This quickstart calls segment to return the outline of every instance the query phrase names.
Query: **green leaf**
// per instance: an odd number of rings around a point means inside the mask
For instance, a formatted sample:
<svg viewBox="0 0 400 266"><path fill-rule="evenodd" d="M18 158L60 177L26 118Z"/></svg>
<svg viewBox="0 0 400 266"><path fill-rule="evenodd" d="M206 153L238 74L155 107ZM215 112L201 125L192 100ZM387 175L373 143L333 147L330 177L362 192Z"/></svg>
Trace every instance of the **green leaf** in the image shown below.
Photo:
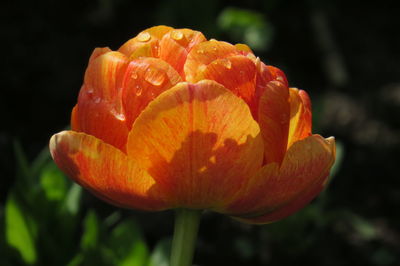
<svg viewBox="0 0 400 266"><path fill-rule="evenodd" d="M93 210L90 210L87 214L83 221L84 227L84 231L81 240L81 248L84 250L92 250L96 248L98 244L99 240L99 222L98 218L96 214Z"/></svg>
<svg viewBox="0 0 400 266"><path fill-rule="evenodd" d="M267 50L271 43L272 42L273 30L272 26L267 22L263 14L259 13L255 11L248 10L229 7L224 9L221 13L218 18L218 25L221 30L229 35L234 41L239 42L243 42L249 45L253 49L261 51Z"/></svg>
<svg viewBox="0 0 400 266"><path fill-rule="evenodd" d="M32 176L34 176L39 175L43 168L47 165L49 161L52 161L51 158L49 150L50 149L46 146L34 159L34 160L31 164L31 172Z"/></svg>
<svg viewBox="0 0 400 266"><path fill-rule="evenodd" d="M37 254L35 244L35 237L33 225L33 220L28 217L26 212L22 208L20 204L16 198L13 193L10 193L7 199L5 207L6 231L6 238L8 245L16 249L20 253L21 257L26 264L34 264L37 259Z"/></svg>
<svg viewBox="0 0 400 266"><path fill-rule="evenodd" d="M149 253L148 248L142 237L140 230L135 222L131 220L125 220L117 225L112 231L109 242L110 247L112 248L115 254L115 264L121 266L142 266L147 264Z"/></svg>
<svg viewBox="0 0 400 266"><path fill-rule="evenodd" d="M48 201L59 201L63 200L67 193L67 182L65 177L62 173L53 162L50 162L46 165L45 165L40 176L40 180L41 186Z"/></svg>
<svg viewBox="0 0 400 266"><path fill-rule="evenodd" d="M82 193L82 187L75 183L73 183L69 189L66 197L64 200L64 204L63 208L70 214L75 216L78 212L80 207L80 201Z"/></svg>
<svg viewBox="0 0 400 266"><path fill-rule="evenodd" d="M353 227L355 232L360 236L363 240L368 241L372 240L376 238L378 233L376 227L368 220L361 216L357 215L353 213L349 213L348 216L349 221Z"/></svg>
<svg viewBox="0 0 400 266"><path fill-rule="evenodd" d="M28 162L28 160L23 150L19 141L18 140L14 140L14 152L16 160L16 179L15 181L16 189L20 191L26 191L27 193L23 195L28 199L30 196L31 192L30 188L34 187L34 183L31 177L32 177L31 172L30 166Z"/></svg>
<svg viewBox="0 0 400 266"><path fill-rule="evenodd" d="M84 255L82 253L78 253L67 265L68 266L78 266L82 265L82 264L84 260Z"/></svg>
<svg viewBox="0 0 400 266"><path fill-rule="evenodd" d="M169 266L169 260L171 249L171 239L164 239L160 241L159 241L155 247L150 257L150 260L148 266Z"/></svg>

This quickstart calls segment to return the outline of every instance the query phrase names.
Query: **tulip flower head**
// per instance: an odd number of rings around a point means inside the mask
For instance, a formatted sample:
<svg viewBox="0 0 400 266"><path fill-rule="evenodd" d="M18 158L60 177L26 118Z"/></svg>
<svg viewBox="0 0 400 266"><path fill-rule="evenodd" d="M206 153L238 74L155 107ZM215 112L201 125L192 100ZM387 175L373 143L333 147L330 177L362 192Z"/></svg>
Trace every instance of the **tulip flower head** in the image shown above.
<svg viewBox="0 0 400 266"><path fill-rule="evenodd" d="M103 200L121 207L152 211L157 211L176 208L205 209L225 214L247 223L269 223L288 216L306 205L323 189L335 158L335 144L333 138L324 138L311 132L311 102L305 91L289 87L284 73L276 67L267 65L254 55L248 46L206 39L202 33L188 29L175 29L164 26L157 26L146 30L129 40L116 51L105 48L96 48L91 55L76 106L72 109L71 130L58 133L51 138L50 149L55 162L70 178Z"/></svg>

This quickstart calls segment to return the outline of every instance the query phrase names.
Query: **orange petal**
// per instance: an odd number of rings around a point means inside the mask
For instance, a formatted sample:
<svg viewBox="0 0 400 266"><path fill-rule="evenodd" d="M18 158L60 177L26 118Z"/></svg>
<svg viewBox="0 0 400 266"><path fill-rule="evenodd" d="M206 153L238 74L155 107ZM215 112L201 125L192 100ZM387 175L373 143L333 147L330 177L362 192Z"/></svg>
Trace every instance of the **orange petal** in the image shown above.
<svg viewBox="0 0 400 266"><path fill-rule="evenodd" d="M282 82L287 86L288 86L288 82L286 77L283 71L278 68L277 68L273 66L267 65L266 67L268 70L271 76L272 81L273 80L276 80Z"/></svg>
<svg viewBox="0 0 400 266"><path fill-rule="evenodd" d="M73 109L71 113L71 122L70 120L71 125L71 129L75 131L83 131L80 128L80 122L78 116L78 105L76 104L73 108Z"/></svg>
<svg viewBox="0 0 400 266"><path fill-rule="evenodd" d="M181 79L178 73L167 63L160 59L154 58L142 58L131 61L127 69L122 86L123 90L122 94L123 104L129 129L136 118L148 104L151 101L164 91L170 88L179 82Z"/></svg>
<svg viewBox="0 0 400 266"><path fill-rule="evenodd" d="M289 90L283 83L276 81L268 83L262 96L259 103L259 107L258 120L263 138L265 147L264 155L266 163L275 162L279 163L282 161L287 149L288 132L290 115Z"/></svg>
<svg viewBox="0 0 400 266"><path fill-rule="evenodd" d="M288 139L288 148L295 142L311 135L312 119L311 106L311 102L306 92L302 90L299 90L295 88L290 88L290 123Z"/></svg>
<svg viewBox="0 0 400 266"><path fill-rule="evenodd" d="M272 66L268 66L261 62L259 58L256 58L255 63L257 67L256 89L256 97L261 97L264 92L265 89L269 82L274 81L279 81L283 83L284 85L288 86L288 83L285 75L281 70L277 68Z"/></svg>
<svg viewBox="0 0 400 266"><path fill-rule="evenodd" d="M242 53L244 54L252 53L252 51L250 47L248 45L239 43L234 45L238 51L244 52Z"/></svg>
<svg viewBox="0 0 400 266"><path fill-rule="evenodd" d="M195 84L180 83L162 94L150 103L137 119L134 124L128 138L127 150L128 156L134 157L154 178L163 187L162 191L168 191L168 197L173 198L177 207L198 208L208 208L223 205L238 191L247 178L257 171L261 165L263 156L262 141L257 123L253 119L246 103L218 83L209 80L205 80Z"/></svg>
<svg viewBox="0 0 400 266"><path fill-rule="evenodd" d="M313 199L323 191L324 187L325 179L321 179L309 187L309 188L304 190L301 194L291 200L290 202L283 206L272 211L257 217L249 218L238 218L236 219L247 223L258 224L262 224L271 223L282 219L300 210L310 203Z"/></svg>
<svg viewBox="0 0 400 266"><path fill-rule="evenodd" d="M325 139L318 135L313 135L293 144L287 153L280 168L276 163L269 164L265 166L254 176L250 179L249 183L243 190L237 201L230 205L228 209L243 221L259 223L265 223L280 219L296 211L305 205L315 197L321 190L326 181L331 167L335 159L335 143L333 138Z"/></svg>
<svg viewBox="0 0 400 266"><path fill-rule="evenodd" d="M218 59L222 59L231 56L240 54L236 47L228 43L214 40L211 40L200 43L194 47L189 53L186 61L184 67L185 76L187 81L192 82L196 82L202 79L202 77L197 77L198 73L202 71L209 64Z"/></svg>
<svg viewBox="0 0 400 266"><path fill-rule="evenodd" d="M92 53L89 59L89 63L91 62L98 57L104 54L112 51L111 49L107 47L102 47L104 48L95 48Z"/></svg>
<svg viewBox="0 0 400 266"><path fill-rule="evenodd" d="M73 131L82 131L90 135L92 135L115 147L124 151L128 133L128 128L126 124L125 117L118 106L115 103L99 97L85 87L82 87L78 99L78 103L73 110L71 120L71 126Z"/></svg>
<svg viewBox="0 0 400 266"><path fill-rule="evenodd" d="M112 100L118 95L121 81L128 63L128 60L126 56L118 52L108 52L97 57L90 62L85 74L84 81L85 87L90 91L97 97L99 97L103 99Z"/></svg>
<svg viewBox="0 0 400 266"><path fill-rule="evenodd" d="M158 186L148 173L139 168L135 161L129 158L121 151L111 146L92 136L72 131L63 131L53 136L50 141L50 149L53 159L63 172L79 184L109 203L119 206L145 210L159 210L168 208L162 197L163 193L158 190Z"/></svg>
<svg viewBox="0 0 400 266"><path fill-rule="evenodd" d="M226 88L230 90L236 95L243 99L251 106L253 102L255 89L256 67L252 60L242 55L238 55L215 60L204 68L204 70L198 73L198 77L201 77L201 79L208 79L215 80Z"/></svg>
<svg viewBox="0 0 400 266"><path fill-rule="evenodd" d="M139 49L142 53L147 50L150 53L145 55L148 56L158 57L159 41L164 35L174 29L166 26L156 26L145 30L140 33L135 37L129 40L118 49L118 51L124 54L129 57ZM133 59L139 55L136 54Z"/></svg>
<svg viewBox="0 0 400 266"><path fill-rule="evenodd" d="M188 54L192 47L207 40L201 32L195 31L188 29L176 29L171 31L164 35L160 42L160 52L159 57L170 64L171 66L175 68L178 73L184 78L183 67L185 62Z"/></svg>

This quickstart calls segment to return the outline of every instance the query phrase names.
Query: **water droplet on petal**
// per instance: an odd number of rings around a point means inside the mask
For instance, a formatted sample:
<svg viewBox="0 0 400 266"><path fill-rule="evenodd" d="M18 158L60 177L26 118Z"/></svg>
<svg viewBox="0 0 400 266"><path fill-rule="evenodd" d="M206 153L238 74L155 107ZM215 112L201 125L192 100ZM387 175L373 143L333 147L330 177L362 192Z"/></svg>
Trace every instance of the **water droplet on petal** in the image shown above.
<svg viewBox="0 0 400 266"><path fill-rule="evenodd" d="M165 78L165 73L153 68L148 68L144 75L144 79L151 84L155 86L159 86L164 82Z"/></svg>
<svg viewBox="0 0 400 266"><path fill-rule="evenodd" d="M115 109L111 109L111 111L112 115L119 120L124 121L126 119L124 114L116 111Z"/></svg>
<svg viewBox="0 0 400 266"><path fill-rule="evenodd" d="M150 40L151 39L151 35L147 32L142 32L137 36L137 40L141 42L146 42Z"/></svg>
<svg viewBox="0 0 400 266"><path fill-rule="evenodd" d="M261 61L259 57L258 56L255 60L255 63L257 71L261 72L265 71L261 68L262 64L261 66Z"/></svg>
<svg viewBox="0 0 400 266"><path fill-rule="evenodd" d="M171 36L173 39L178 41L182 39L183 38L183 34L182 32L178 30L175 30L171 32Z"/></svg>
<svg viewBox="0 0 400 266"><path fill-rule="evenodd" d="M86 92L88 94L93 94L94 91L93 88L89 88L91 89L87 89Z"/></svg>
<svg viewBox="0 0 400 266"><path fill-rule="evenodd" d="M198 54L203 54L204 52L204 50L200 49L198 50L197 51Z"/></svg>
<svg viewBox="0 0 400 266"><path fill-rule="evenodd" d="M221 61L223 66L227 68L227 69L231 69L232 65L231 61L229 59L225 59Z"/></svg>
<svg viewBox="0 0 400 266"><path fill-rule="evenodd" d="M279 81L283 82L284 84L284 78L280 76L276 77L276 80Z"/></svg>
<svg viewBox="0 0 400 266"><path fill-rule="evenodd" d="M138 77L137 72L133 72L131 76L132 79L137 79Z"/></svg>
<svg viewBox="0 0 400 266"><path fill-rule="evenodd" d="M198 69L198 70L200 73L206 70L207 68L207 66L205 65L200 65Z"/></svg>
<svg viewBox="0 0 400 266"><path fill-rule="evenodd" d="M136 96L140 96L142 93L142 87L141 87L138 85L136 85L135 88L135 92Z"/></svg>

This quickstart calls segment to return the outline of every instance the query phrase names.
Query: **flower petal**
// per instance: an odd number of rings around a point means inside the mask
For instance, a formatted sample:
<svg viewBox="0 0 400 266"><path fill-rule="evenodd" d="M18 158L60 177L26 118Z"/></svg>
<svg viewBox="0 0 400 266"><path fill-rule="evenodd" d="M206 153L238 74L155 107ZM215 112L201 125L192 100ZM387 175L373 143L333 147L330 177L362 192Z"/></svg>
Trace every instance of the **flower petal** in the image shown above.
<svg viewBox="0 0 400 266"><path fill-rule="evenodd" d="M50 149L53 159L63 172L79 184L87 189L99 197L115 205L130 208L146 210L160 210L168 208L163 199L163 193L157 189L155 182L147 172L140 169L136 163L119 150L111 146L92 136L72 131L63 131L53 136L50 141Z"/></svg>
<svg viewBox="0 0 400 266"><path fill-rule="evenodd" d="M258 105L260 97L262 96L269 82L274 81L279 81L281 82L288 87L288 82L286 78L284 73L279 69L272 66L268 66L261 62L259 58L254 59L257 69L257 73L255 91L255 99L256 97L255 109L258 110Z"/></svg>
<svg viewBox="0 0 400 266"><path fill-rule="evenodd" d="M123 90L122 94L123 104L126 116L128 126L130 128L133 122L142 111L148 104L151 101L164 91L170 88L179 82L181 79L178 73L167 63L160 59L154 58L142 58L131 61L127 69L122 86Z"/></svg>
<svg viewBox="0 0 400 266"><path fill-rule="evenodd" d="M215 80L226 88L230 90L236 95L243 99L250 107L252 110L255 90L256 67L252 60L242 55L237 55L215 60L211 63L206 66L203 70L198 73L198 77L201 77L201 79L206 79Z"/></svg>
<svg viewBox="0 0 400 266"><path fill-rule="evenodd" d="M236 47L228 43L214 40L211 40L200 43L194 47L189 53L186 61L184 67L185 77L186 75L186 81L194 83L203 79L201 76L198 76L199 71L201 72L207 65L218 59L222 59L231 56L238 55L240 54Z"/></svg>
<svg viewBox="0 0 400 266"><path fill-rule="evenodd" d="M118 52L107 52L91 60L86 71L84 79L84 84L87 89L89 93L93 93L97 97L99 97L105 100L114 100L115 96L119 95L118 89L119 90L123 75L127 66L129 62L126 56Z"/></svg>
<svg viewBox="0 0 400 266"><path fill-rule="evenodd" d="M106 52L107 49L94 50L91 60L85 74L84 84L81 89L78 99L78 103L74 109L71 120L72 129L76 131L81 131L94 136L124 151L128 132L122 107L120 87L121 89L122 78L128 63L126 56L118 52ZM96 53L101 55L96 57Z"/></svg>
<svg viewBox="0 0 400 266"><path fill-rule="evenodd" d="M118 106L121 105L106 100L94 95L92 91L87 89L86 87L82 87L78 99L78 104L74 107L71 118L71 126L72 130L85 132L87 134L92 135L117 148L125 152L125 146L129 130L127 126L125 117Z"/></svg>
<svg viewBox="0 0 400 266"><path fill-rule="evenodd" d="M247 223L258 224L262 224L271 223L283 219L299 210L303 208L308 204L318 195L322 192L324 188L324 184L326 180L322 179L313 184L307 189L306 189L297 197L293 199L287 204L263 215L251 218L236 218L236 219Z"/></svg>
<svg viewBox="0 0 400 266"><path fill-rule="evenodd" d="M245 56L246 55L250 53L253 53L251 49L248 45L240 43L234 45L238 51L242 52Z"/></svg>
<svg viewBox="0 0 400 266"><path fill-rule="evenodd" d="M259 107L258 120L263 138L265 147L265 151L264 154L266 163L276 162L281 163L286 152L287 146L289 123L290 116L289 89L282 83L277 81L273 81L268 83L262 96L259 103Z"/></svg>
<svg viewBox="0 0 400 266"><path fill-rule="evenodd" d="M164 35L160 42L160 50L159 57L170 64L171 66L175 68L178 73L184 78L183 67L186 60L188 54L193 47L199 43L206 41L206 39L201 32L195 31L188 29L176 29L171 31Z"/></svg>
<svg viewBox="0 0 400 266"><path fill-rule="evenodd" d="M166 26L156 26L145 30L140 33L135 37L129 40L120 47L118 51L124 54L129 57L130 57L134 54L132 59L136 58L140 55L150 56L154 57L158 57L159 41L164 35L174 29ZM138 49L141 52L137 52Z"/></svg>
<svg viewBox="0 0 400 266"><path fill-rule="evenodd" d="M113 51L108 47L104 47L100 48L95 48L92 53L89 59L89 63L91 62L98 57L104 54Z"/></svg>
<svg viewBox="0 0 400 266"><path fill-rule="evenodd" d="M311 135L312 119L311 106L311 102L308 95L305 91L294 88L290 88L290 122L288 140L288 148L295 142Z"/></svg>
<svg viewBox="0 0 400 266"><path fill-rule="evenodd" d="M253 119L246 103L237 97L233 93L214 81L205 80L195 84L185 83L179 83L152 101L136 120L128 137L127 150L128 156L135 158L154 178L162 187L162 191L168 191L170 198L174 198L175 206L193 208L209 208L224 205L240 188L247 178L257 171L261 166L263 154L262 141L257 123Z"/></svg>
<svg viewBox="0 0 400 266"><path fill-rule="evenodd" d="M248 185L243 189L242 194L237 201L230 205L228 209L240 219L248 222L263 223L270 222L284 217L294 212L305 205L315 197L321 190L327 179L330 169L334 162L335 158L335 143L333 138L325 139L318 135L313 135L295 143L291 147L285 157L280 168L276 163L269 164L263 167L256 175L252 177Z"/></svg>

